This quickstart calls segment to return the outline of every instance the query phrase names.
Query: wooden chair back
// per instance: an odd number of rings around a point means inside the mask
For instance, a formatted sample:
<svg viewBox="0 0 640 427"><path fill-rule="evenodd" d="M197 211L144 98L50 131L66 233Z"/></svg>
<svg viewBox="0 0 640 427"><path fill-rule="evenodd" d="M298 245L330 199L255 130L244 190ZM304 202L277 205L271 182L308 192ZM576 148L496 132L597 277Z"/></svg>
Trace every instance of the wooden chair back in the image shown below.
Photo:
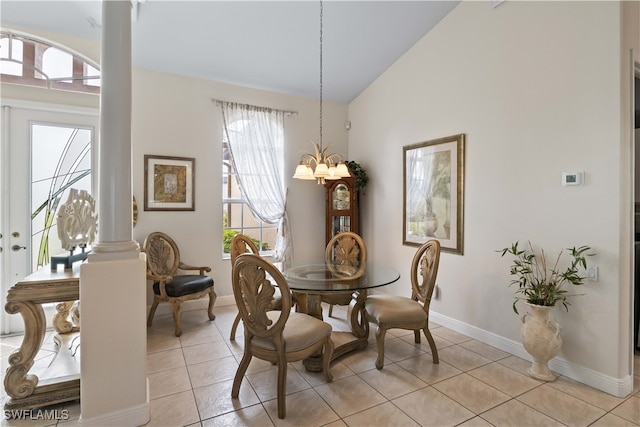
<svg viewBox="0 0 640 427"><path fill-rule="evenodd" d="M419 301L423 304L425 311L429 312L429 307L432 295L435 287L437 274L439 265L440 251L441 248L438 240L433 239L422 245L415 254L412 261L411 270L412 299Z"/></svg>
<svg viewBox="0 0 640 427"><path fill-rule="evenodd" d="M342 265L355 267L359 267L365 265L367 260L367 250L363 240L357 233L351 232L341 232L332 237L326 246L325 255L326 261L336 265Z"/></svg>
<svg viewBox="0 0 640 427"><path fill-rule="evenodd" d="M255 244L250 238L243 234L237 234L232 238L231 245L231 262L233 267L236 259L240 254L247 253L259 254L259 250Z"/></svg>
<svg viewBox="0 0 640 427"><path fill-rule="evenodd" d="M147 237L143 245L143 250L147 256L147 270L154 276L175 276L177 272L180 262L180 253L177 245L173 239L166 234L161 232L152 232Z"/></svg>
<svg viewBox="0 0 640 427"><path fill-rule="evenodd" d="M367 259L367 251L366 246L362 238L357 233L351 232L342 232L333 236L326 246L325 255L325 260L328 266L332 271L345 274L345 276L352 277L363 274ZM328 314L330 318L333 314L333 306L337 304L342 306L350 304L353 292L337 292L321 296L322 301L329 304L329 309Z"/></svg>
<svg viewBox="0 0 640 427"><path fill-rule="evenodd" d="M271 263L258 255L247 253L237 256L234 264L232 281L234 297L245 328L245 338L251 340L251 336L274 339L274 343L282 340L282 331L291 311L292 300L287 281L279 270ZM272 311L272 302L276 289L272 283L272 279L276 284L282 296L282 310L273 313L279 313L277 321L273 322L273 316L267 316L267 312Z"/></svg>

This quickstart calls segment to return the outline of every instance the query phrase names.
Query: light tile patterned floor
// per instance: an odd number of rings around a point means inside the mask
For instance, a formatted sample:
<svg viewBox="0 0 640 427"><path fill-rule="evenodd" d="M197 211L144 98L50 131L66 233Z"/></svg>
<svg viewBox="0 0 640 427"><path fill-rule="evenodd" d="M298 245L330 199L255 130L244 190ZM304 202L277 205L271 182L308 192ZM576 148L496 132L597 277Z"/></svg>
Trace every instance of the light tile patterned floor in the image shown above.
<svg viewBox="0 0 640 427"><path fill-rule="evenodd" d="M277 419L276 386L276 367L254 358L241 387L240 399L230 399L232 382L242 351L242 326L235 341L229 341L229 332L236 313L235 306L215 307L216 321L209 322L204 311L183 312L183 335L179 338L174 337L172 316L157 317L148 332L147 354L147 370L150 388L151 419L147 426L470 426L640 426L640 354L635 357L634 393L626 398L617 398L561 376L553 383L540 382L525 375L530 363L434 323L431 328L439 350L440 364L434 366L426 339L419 345L414 344L412 332L392 330L386 336L384 370L378 371L374 365L377 354L373 332L367 349L344 356L332 364L333 382L327 384L321 374L307 372L300 363L290 363L287 380L287 417L283 420ZM20 336L0 339L2 374L6 370L8 355L21 341ZM334 307L334 316L330 320L335 330L348 330L344 307ZM79 403L64 405L72 417L68 422L57 422L58 426L77 425L80 412ZM3 419L0 425L56 425L56 422L28 422ZM50 354L43 350L38 359L46 361Z"/></svg>

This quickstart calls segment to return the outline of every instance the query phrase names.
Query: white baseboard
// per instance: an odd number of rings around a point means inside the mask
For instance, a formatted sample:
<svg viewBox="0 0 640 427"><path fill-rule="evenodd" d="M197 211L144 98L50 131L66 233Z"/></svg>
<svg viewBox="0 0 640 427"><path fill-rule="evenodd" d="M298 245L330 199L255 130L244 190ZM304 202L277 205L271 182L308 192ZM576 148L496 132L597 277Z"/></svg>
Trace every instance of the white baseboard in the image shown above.
<svg viewBox="0 0 640 427"><path fill-rule="evenodd" d="M150 406L148 398L146 403L135 407L128 408L88 419L83 419L81 415L79 421L79 425L84 426L113 426L132 427L146 425L150 419Z"/></svg>
<svg viewBox="0 0 640 427"><path fill-rule="evenodd" d="M633 392L633 379L631 375L620 378L611 377L576 364L561 357L556 357L549 362L549 368L554 372L618 397L625 397ZM431 311L430 320L437 324L473 338L526 360L532 361L531 357L522 344L457 320Z"/></svg>

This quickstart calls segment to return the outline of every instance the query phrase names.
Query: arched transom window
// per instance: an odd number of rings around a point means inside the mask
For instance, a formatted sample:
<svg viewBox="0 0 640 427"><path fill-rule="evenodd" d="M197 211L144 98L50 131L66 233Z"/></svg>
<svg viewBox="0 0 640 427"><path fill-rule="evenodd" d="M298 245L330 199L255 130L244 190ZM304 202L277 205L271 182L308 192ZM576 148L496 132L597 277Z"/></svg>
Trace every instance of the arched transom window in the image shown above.
<svg viewBox="0 0 640 427"><path fill-rule="evenodd" d="M100 74L97 64L93 64L88 60L60 46L56 46L52 43L29 36L3 30L0 34L0 74L3 82L8 83L87 93L99 94L100 88Z"/></svg>

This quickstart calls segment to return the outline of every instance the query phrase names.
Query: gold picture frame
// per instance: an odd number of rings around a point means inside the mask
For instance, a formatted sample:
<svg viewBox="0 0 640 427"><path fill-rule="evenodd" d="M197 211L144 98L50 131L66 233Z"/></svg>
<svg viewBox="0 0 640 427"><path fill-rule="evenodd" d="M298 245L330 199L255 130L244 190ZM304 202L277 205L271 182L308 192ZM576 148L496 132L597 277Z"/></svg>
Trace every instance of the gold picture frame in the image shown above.
<svg viewBox="0 0 640 427"><path fill-rule="evenodd" d="M420 246L430 239L436 239L440 241L442 251L463 255L464 158L465 134L459 134L402 147L403 148L403 245Z"/></svg>
<svg viewBox="0 0 640 427"><path fill-rule="evenodd" d="M195 211L195 159L182 157L150 155L144 155L144 211Z"/></svg>

